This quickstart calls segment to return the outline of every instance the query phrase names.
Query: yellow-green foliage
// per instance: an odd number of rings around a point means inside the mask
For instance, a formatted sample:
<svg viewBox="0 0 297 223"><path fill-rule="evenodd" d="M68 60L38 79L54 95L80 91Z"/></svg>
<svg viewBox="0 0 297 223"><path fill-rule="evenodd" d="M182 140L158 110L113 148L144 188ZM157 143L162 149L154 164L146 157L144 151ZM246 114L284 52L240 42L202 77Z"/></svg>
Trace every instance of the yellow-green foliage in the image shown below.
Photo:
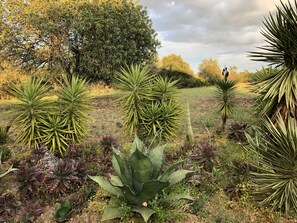
<svg viewBox="0 0 297 223"><path fill-rule="evenodd" d="M21 82L27 82L29 78L29 75L22 72L18 69L14 67L12 67L9 63L5 62L2 62L0 65L0 100L2 99L7 100L11 98L11 97L7 92L6 90L8 86L10 86L13 84L20 85Z"/></svg>

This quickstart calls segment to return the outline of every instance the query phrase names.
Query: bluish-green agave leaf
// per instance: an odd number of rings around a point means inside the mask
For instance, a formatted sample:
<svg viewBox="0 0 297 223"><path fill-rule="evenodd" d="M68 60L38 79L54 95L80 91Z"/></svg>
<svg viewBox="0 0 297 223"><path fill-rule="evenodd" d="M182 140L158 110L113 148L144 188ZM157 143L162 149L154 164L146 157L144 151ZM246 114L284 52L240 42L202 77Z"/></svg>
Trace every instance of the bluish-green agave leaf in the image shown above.
<svg viewBox="0 0 297 223"><path fill-rule="evenodd" d="M107 207L104 211L104 212L102 216L101 221L105 221L110 220L117 218L123 218L125 215L125 210L122 209L124 208L118 207Z"/></svg>
<svg viewBox="0 0 297 223"><path fill-rule="evenodd" d="M114 186L102 177L100 176L88 176L97 183L105 190L112 195L117 196L115 197L123 198L124 196L121 190L118 188Z"/></svg>
<svg viewBox="0 0 297 223"><path fill-rule="evenodd" d="M186 193L184 194L174 194L170 195L165 198L164 197L164 201L168 202L172 202L183 199L186 200L194 200L194 199L190 194Z"/></svg>
<svg viewBox="0 0 297 223"><path fill-rule="evenodd" d="M120 188L124 195L124 198L127 204L132 205L140 205L142 203L140 199L139 198L129 186L125 185L124 185L121 187Z"/></svg>
<svg viewBox="0 0 297 223"><path fill-rule="evenodd" d="M177 162L172 164L163 174L158 177L159 180L164 181L168 181L168 179L169 175L173 172L171 171L174 171L174 169L186 161L182 160L181 161L177 161Z"/></svg>
<svg viewBox="0 0 297 223"><path fill-rule="evenodd" d="M132 155L131 154L129 162L130 161L132 176L132 187L135 189L136 193L140 193L143 184L151 179L153 174L153 165L151 159L147 156L137 149L136 149Z"/></svg>
<svg viewBox="0 0 297 223"><path fill-rule="evenodd" d="M143 143L136 134L133 142L131 146L130 153L131 154L133 154L135 151L137 149L142 152L144 152L145 148L144 144Z"/></svg>
<svg viewBox="0 0 297 223"><path fill-rule="evenodd" d="M111 175L110 178L110 183L114 186L118 187L122 187L123 185L119 177L117 176Z"/></svg>
<svg viewBox="0 0 297 223"><path fill-rule="evenodd" d="M138 213L142 216L142 217L145 222L148 222L149 218L155 213L155 211L149 208L145 207L135 207L131 210Z"/></svg>
<svg viewBox="0 0 297 223"><path fill-rule="evenodd" d="M182 170L178 170L170 174L168 178L169 184L170 186L178 183L185 179L189 173L190 173L194 172L192 171L181 169Z"/></svg>
<svg viewBox="0 0 297 223"><path fill-rule="evenodd" d="M160 171L163 165L164 159L164 150L166 147L166 145L162 145L164 146L160 146L156 147L150 151L149 156L152 162L153 166L153 177L151 178L156 179L159 175Z"/></svg>
<svg viewBox="0 0 297 223"><path fill-rule="evenodd" d="M169 186L169 182L164 182L157 180L152 180L143 184L143 185L140 195L139 193L139 197L140 203L142 203L146 201L148 201L156 197L156 195L161 193L163 189L164 189Z"/></svg>
<svg viewBox="0 0 297 223"><path fill-rule="evenodd" d="M131 188L132 186L132 177L131 170L130 166L128 162L121 152L114 148L113 149L113 153L112 164L115 171L117 175L121 180L122 183L130 186Z"/></svg>

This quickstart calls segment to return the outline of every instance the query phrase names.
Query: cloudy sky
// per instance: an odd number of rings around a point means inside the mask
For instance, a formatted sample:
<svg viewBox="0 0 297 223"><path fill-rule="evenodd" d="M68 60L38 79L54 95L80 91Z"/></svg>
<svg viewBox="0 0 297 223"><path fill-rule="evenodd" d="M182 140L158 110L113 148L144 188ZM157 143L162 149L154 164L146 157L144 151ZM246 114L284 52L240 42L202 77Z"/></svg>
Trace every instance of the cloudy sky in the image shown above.
<svg viewBox="0 0 297 223"><path fill-rule="evenodd" d="M261 68L264 63L255 62L250 60L247 56L247 51L255 50L256 47L265 45L264 40L259 30L263 27L262 20L276 9L275 5L280 5L280 0L140 0L141 4L147 7L149 15L153 22L153 28L158 32L158 38L162 43L162 47L158 50L160 59L166 55L173 53L180 55L191 65L192 69L196 72L201 61L205 58L214 58L218 59L221 66L229 66L236 65L240 71L246 69L252 71Z"/></svg>

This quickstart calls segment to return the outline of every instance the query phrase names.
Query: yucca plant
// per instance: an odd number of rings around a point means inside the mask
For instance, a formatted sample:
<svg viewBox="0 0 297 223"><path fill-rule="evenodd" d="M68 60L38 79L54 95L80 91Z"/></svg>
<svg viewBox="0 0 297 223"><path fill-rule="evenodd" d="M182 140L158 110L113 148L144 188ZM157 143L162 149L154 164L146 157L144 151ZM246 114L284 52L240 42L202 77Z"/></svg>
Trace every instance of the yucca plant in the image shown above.
<svg viewBox="0 0 297 223"><path fill-rule="evenodd" d="M179 115L182 113L178 103L175 99L177 92L177 86L176 88L177 81L173 81L167 78L163 78L154 74L151 74L148 68L142 68L138 65L132 65L131 67L127 67L127 70L122 69L122 73L118 73L116 78L118 82L117 86L121 89L125 91L124 95L119 99L122 103L125 116L124 125L131 135L137 133L140 137L150 139L154 138L159 141L166 140L170 140L175 135L179 125Z"/></svg>
<svg viewBox="0 0 297 223"><path fill-rule="evenodd" d="M86 137L88 133L88 129L87 122L89 118L86 113L92 108L89 105L90 98L87 86L85 80L74 76L70 81L66 78L64 78L64 82L60 82L61 87L58 91L58 105L61 112L62 122L66 127L67 132L68 130L68 137L74 142L80 142Z"/></svg>
<svg viewBox="0 0 297 223"><path fill-rule="evenodd" d="M167 188L183 180L191 171L181 169L173 172L176 167L183 162L178 162L173 164L165 171L161 175L161 171L164 160L163 153L165 146L159 146L149 151L145 148L143 143L136 137L131 147L130 154L128 157L121 153L119 150L113 149L113 158L112 163L116 176L111 176L110 182L99 176L90 176L90 178L96 182L109 193L121 200L131 207L131 211L140 213L146 223L151 216L155 211L149 207L150 203L157 196L162 196L163 189ZM121 207L109 207L106 208L101 220L106 220L123 217L125 213L123 213ZM176 195L171 199L188 198L190 197L187 195Z"/></svg>
<svg viewBox="0 0 297 223"><path fill-rule="evenodd" d="M178 80L173 80L166 77L157 76L156 78L155 78L153 91L154 95L154 101L165 102L174 100L176 97L178 92L177 90L177 86Z"/></svg>
<svg viewBox="0 0 297 223"><path fill-rule="evenodd" d="M217 80L215 83L216 90L215 93L215 97L219 102L219 112L221 112L222 122L222 132L224 132L227 119L234 112L234 108L235 104L234 99L236 92L236 82L231 80Z"/></svg>
<svg viewBox="0 0 297 223"><path fill-rule="evenodd" d="M180 118L182 111L178 105L173 101L168 101L166 102L153 102L145 107L144 110L141 122L140 131L140 135L149 139L154 139L158 142L171 140L175 135L176 137L176 132L179 126Z"/></svg>
<svg viewBox="0 0 297 223"><path fill-rule="evenodd" d="M258 138L260 137L252 138L250 135L246 134L249 144L247 150L251 152L255 159L253 164L257 171L252 172L255 190L254 193L256 198L260 200L263 205L267 206L276 211L279 211L287 213L297 213L297 179L296 175L297 165L297 131L296 120L292 118L288 118L288 120L284 121L280 114L277 117L277 126L275 126L271 120L262 120L265 128L265 137Z"/></svg>
<svg viewBox="0 0 297 223"><path fill-rule="evenodd" d="M10 93L17 98L18 101L14 110L12 111L14 115L14 123L17 127L18 134L16 140L17 143L20 143L29 147L37 148L40 143L41 132L40 129L40 125L44 122L48 112L51 110L49 102L43 98L47 95L49 88L48 86L44 84L42 79L37 79L31 78L27 84L23 84L21 88L17 86L13 86L10 90Z"/></svg>
<svg viewBox="0 0 297 223"><path fill-rule="evenodd" d="M273 121L276 120L276 114L280 113L286 121L290 116L293 117L297 120L297 75L296 71L297 69L297 56L296 52L297 44L296 38L297 32L296 26L297 18L297 1L295 0L292 4L289 0L287 4L281 2L281 6L277 8L275 16L271 14L264 21L264 28L261 33L265 38L268 45L263 47L258 47L259 51L257 52L251 52L250 55L255 61L260 61L267 62L271 65L275 65L278 69L276 73L264 79L256 84L256 92L260 94L260 99L265 99L265 105L263 111L261 112L263 116L268 115Z"/></svg>
<svg viewBox="0 0 297 223"><path fill-rule="evenodd" d="M69 142L72 139L68 136L72 134L72 131L68 130L66 124L60 115L48 115L47 119L43 121L41 128L41 136L40 141L41 141L43 145L47 146L49 148L51 152L56 153L57 153L57 149L61 155L66 151L69 146Z"/></svg>
<svg viewBox="0 0 297 223"><path fill-rule="evenodd" d="M151 74L148 67L141 68L141 65L131 65L129 68L127 65L126 69L122 68L121 71L116 73L116 79L117 83L116 85L119 89L124 91L124 95L118 99L122 104L122 109L125 116L124 121L124 125L127 130L130 134L138 133L139 129L140 121L144 108L147 103L151 103L153 95L153 91L152 91L155 74Z"/></svg>

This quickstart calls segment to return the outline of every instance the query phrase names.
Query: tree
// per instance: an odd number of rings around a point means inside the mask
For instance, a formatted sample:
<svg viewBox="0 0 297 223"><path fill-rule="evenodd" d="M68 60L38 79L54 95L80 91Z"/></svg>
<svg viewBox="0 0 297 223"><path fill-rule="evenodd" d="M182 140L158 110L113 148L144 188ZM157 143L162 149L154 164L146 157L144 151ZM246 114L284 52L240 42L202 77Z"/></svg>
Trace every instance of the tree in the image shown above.
<svg viewBox="0 0 297 223"><path fill-rule="evenodd" d="M221 69L219 65L219 63L217 59L207 58L209 59L203 59L199 66L198 65L199 75L211 84L214 84L217 79L218 81L221 77Z"/></svg>
<svg viewBox="0 0 297 223"><path fill-rule="evenodd" d="M267 75L262 80L255 82L255 90L264 101L264 105L260 114L264 116L268 115L275 123L277 121L276 116L280 113L286 124L288 119L291 115L297 122L297 53L296 55L297 43L296 39L297 31L296 27L297 17L297 1L295 0L293 6L290 2L287 4L281 3L281 7L277 7L276 14L274 17L272 14L264 20L264 27L266 28L261 31L262 35L266 38L267 46L259 47L259 51L251 52L250 55L253 59L253 60L267 62L271 65L275 65L277 69L276 72L271 75Z"/></svg>
<svg viewBox="0 0 297 223"><path fill-rule="evenodd" d="M156 33L152 28L152 23L147 14L147 11L139 4L134 1L119 0L91 2L86 0L81 0L77 1L71 0L66 1L58 0L54 0L47 2L37 0L31 1L27 4L23 4L21 0L17 0L5 4L10 14L5 13L8 21L4 23L9 26L10 32L2 32L6 40L5 47L1 48L1 52L8 58L18 63L18 65L29 70L46 69L52 72L58 72L62 71L70 77L74 74L86 77L93 80L101 80L108 84L112 81L114 72L118 70L125 64L139 63L144 64L149 63L155 58L156 49L161 44L156 38Z"/></svg>
<svg viewBox="0 0 297 223"><path fill-rule="evenodd" d="M216 90L215 93L215 97L219 102L219 112L221 112L222 124L222 132L226 131L225 130L226 120L227 122L228 117L234 113L234 108L235 104L234 99L236 92L236 82L231 80L225 80L217 80L215 83Z"/></svg>
<svg viewBox="0 0 297 223"><path fill-rule="evenodd" d="M165 56L161 59L160 68L168 70L173 71L184 73L190 75L194 75L194 73L191 68L189 64L183 60L183 58L179 55L173 54L169 54L171 55Z"/></svg>
<svg viewBox="0 0 297 223"><path fill-rule="evenodd" d="M184 61L182 57L179 55L173 54L169 54L171 55L165 56L160 60L158 60L157 65L157 66L160 70L160 72L162 76L166 76L174 80L179 80L179 86L182 87L195 87L204 85L203 81L196 76L188 63Z"/></svg>

